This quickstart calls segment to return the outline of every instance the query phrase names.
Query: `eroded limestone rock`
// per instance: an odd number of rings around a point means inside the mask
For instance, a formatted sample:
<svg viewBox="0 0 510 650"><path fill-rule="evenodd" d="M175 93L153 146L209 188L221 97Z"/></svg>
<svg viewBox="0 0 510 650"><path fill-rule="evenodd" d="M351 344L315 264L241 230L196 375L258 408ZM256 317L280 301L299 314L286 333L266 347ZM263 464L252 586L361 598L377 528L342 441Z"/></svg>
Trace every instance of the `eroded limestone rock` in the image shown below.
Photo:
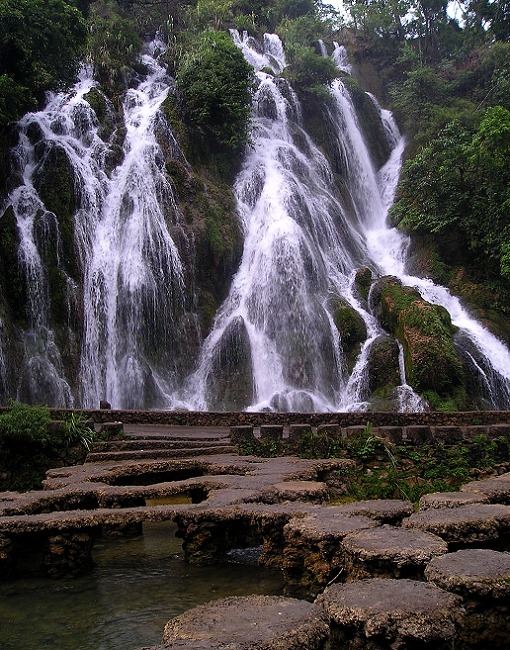
<svg viewBox="0 0 510 650"><path fill-rule="evenodd" d="M226 598L197 607L169 621L164 630L163 638L164 648L224 648L230 650L321 650L330 632L320 610L314 605L305 601L281 597L259 596Z"/></svg>
<svg viewBox="0 0 510 650"><path fill-rule="evenodd" d="M322 607L330 623L331 633L331 647L349 650L376 650L430 648L435 650L454 649L458 627L464 613L458 597L430 584L410 580L370 579L328 587L317 600L317 604Z"/></svg>

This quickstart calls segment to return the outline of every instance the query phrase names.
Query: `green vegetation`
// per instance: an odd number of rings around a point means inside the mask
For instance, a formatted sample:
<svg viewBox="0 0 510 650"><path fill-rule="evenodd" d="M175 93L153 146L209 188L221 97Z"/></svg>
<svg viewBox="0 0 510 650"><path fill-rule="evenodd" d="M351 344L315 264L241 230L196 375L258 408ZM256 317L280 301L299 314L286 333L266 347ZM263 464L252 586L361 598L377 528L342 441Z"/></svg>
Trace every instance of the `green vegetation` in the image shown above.
<svg viewBox="0 0 510 650"><path fill-rule="evenodd" d="M51 421L49 409L43 406L31 406L17 402L11 402L8 410L0 415L0 490L26 490L39 488L46 471L51 467L82 462L96 436L94 430L82 414L71 413L68 420L61 423Z"/></svg>
<svg viewBox="0 0 510 650"><path fill-rule="evenodd" d="M62 0L0 0L0 23L2 27L0 34L0 125L19 118L25 111L34 109L43 98L46 90L59 87L74 81L78 63L83 53L86 40L86 24L82 14L73 3Z"/></svg>
<svg viewBox="0 0 510 650"><path fill-rule="evenodd" d="M177 71L176 82L182 103L182 112L195 137L207 139L214 145L236 150L247 142L248 132L248 122L251 106L252 68L245 60L241 52L234 44L228 34L216 31L208 31L200 33L192 45L192 49L184 55Z"/></svg>
<svg viewBox="0 0 510 650"><path fill-rule="evenodd" d="M355 466L342 471L340 478L346 490L341 500L385 499L398 498L417 502L424 494L441 491L454 491L474 477L494 473L497 466L510 463L510 442L506 435L492 440L484 434L477 435L471 444L460 442L447 445L442 443L415 445L396 445L374 434L371 424L367 423L366 427L357 435L345 438L323 431L313 432L302 437L296 447L286 453L296 453L303 458L345 458L355 461ZM270 442L258 443L241 448L242 453L268 457L273 457L287 452L281 443Z"/></svg>

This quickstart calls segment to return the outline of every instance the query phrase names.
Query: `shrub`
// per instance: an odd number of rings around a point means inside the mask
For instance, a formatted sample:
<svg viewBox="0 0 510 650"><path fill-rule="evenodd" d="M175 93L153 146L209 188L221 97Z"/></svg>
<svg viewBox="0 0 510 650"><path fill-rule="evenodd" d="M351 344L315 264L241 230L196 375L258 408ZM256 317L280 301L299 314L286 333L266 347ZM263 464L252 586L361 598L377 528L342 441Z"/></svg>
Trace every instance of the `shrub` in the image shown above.
<svg viewBox="0 0 510 650"><path fill-rule="evenodd" d="M186 121L190 127L200 138L221 149L234 150L244 146L248 139L248 122L251 111L251 96L253 84L253 70L245 60L241 52L226 33L215 31L207 31L200 34L192 45L191 50L184 55L178 67L176 78L177 88L181 97L181 110Z"/></svg>

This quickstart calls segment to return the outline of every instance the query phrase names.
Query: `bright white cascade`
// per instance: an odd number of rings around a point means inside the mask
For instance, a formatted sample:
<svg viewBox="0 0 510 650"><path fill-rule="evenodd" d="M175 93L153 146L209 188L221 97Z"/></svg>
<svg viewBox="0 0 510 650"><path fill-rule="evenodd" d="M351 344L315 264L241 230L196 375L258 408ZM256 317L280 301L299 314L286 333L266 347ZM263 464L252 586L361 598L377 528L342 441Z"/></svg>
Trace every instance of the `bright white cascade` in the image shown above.
<svg viewBox="0 0 510 650"><path fill-rule="evenodd" d="M329 110L336 148L349 198L348 212L335 192L331 166L302 128L300 104L288 82L264 71L270 68L277 75L286 65L280 41L276 36L266 36L263 48L249 36L232 31L233 40L256 70L258 84L254 103L252 143L234 187L245 236L244 256L227 299L218 313L212 333L205 342L200 367L192 380L190 405L196 408L218 408L213 386L227 383L230 368L224 349L238 347L231 359L244 366L237 378L251 410L362 410L368 406L368 356L373 342L383 333L379 324L352 289L355 269L366 265L379 275L396 275L405 284L416 286L427 300L445 306L470 343L473 365L480 374L490 402L497 407L509 405L510 358L505 347L466 314L457 300L452 298L445 289L404 273L408 239L387 223L387 212L393 200L405 144L389 111L382 110L372 96L390 154L382 169L375 170L348 90L339 78L332 86L333 104ZM339 299L349 304L363 317L368 334L353 369L348 372L341 340L333 321L334 305ZM402 350L400 354L401 387L397 391L396 400L402 411L419 411L428 407L406 382ZM344 48L336 44L332 57L342 71L351 72ZM233 408L224 399L222 408Z"/></svg>
<svg viewBox="0 0 510 650"><path fill-rule="evenodd" d="M29 293L29 326L23 334L25 345L19 392L34 401L70 406L73 400L54 333L49 326L49 283L45 258L49 246L55 248L57 265L65 277L67 302L79 312L83 322L81 359L73 370L79 377L79 402L86 407L96 407L101 399L107 399L116 409L153 406L172 407L176 385L176 350L182 347L183 327L176 315L184 302L184 270L174 239L179 237L181 247L186 245L172 191L164 169L164 156L157 137L177 156L182 156L160 109L169 91L171 80L157 60L157 52L164 50L164 43L157 40L148 45L142 59L149 73L137 87L128 91L123 100L125 136L116 131L113 110L103 98L112 133L106 141L99 137L100 124L86 96L96 84L86 72L70 92L53 95L44 111L26 115L20 123L20 145L15 149L24 181L8 198L17 219L23 268ZM72 175L74 190L74 251L62 251L61 226L44 202L44 181L46 165L63 164ZM77 297L77 284L66 275L60 262L63 255L78 256L84 295ZM188 342L192 336L192 328L188 327Z"/></svg>
<svg viewBox="0 0 510 650"><path fill-rule="evenodd" d="M377 322L360 303L352 291L353 272L367 260L363 222L371 196L383 208L375 174L368 180L362 166L369 164L368 158L358 161L351 175L358 185L353 190L360 203L357 224L350 223L333 183L333 173L326 159L302 128L300 105L292 89L284 79L265 72L268 67L278 74L286 65L278 36L266 37L263 50L246 34L232 33L234 40L255 68L258 84L254 104L252 144L248 147L243 167L235 183L235 191L244 232L244 254L227 299L218 313L213 331L205 343L200 367L193 380L191 391L195 395L194 408L211 408L210 396L222 368L218 361L228 340L245 347L239 355L245 365L244 379L251 374L253 383L245 389L252 410L271 409L301 411L365 408L367 395L366 358L370 344L380 331ZM368 338L352 372L347 372L341 340L333 321L334 304L340 299L346 301L360 313L367 326ZM354 125L350 113L345 129ZM338 89L338 103L344 101Z"/></svg>
<svg viewBox="0 0 510 650"><path fill-rule="evenodd" d="M154 404L169 407L173 405L172 394L176 389L174 352L179 342L178 314L184 303L184 269L170 229L184 239L172 190L165 173L164 156L156 137L158 127L175 151L178 147L162 116L160 107L168 95L170 80L155 58L153 49L165 47L157 41L143 56L143 63L150 69L147 77L138 87L127 91L123 101L124 122L126 130L122 161L111 175L99 220L91 233L92 255L86 271L84 292L85 326L81 374L85 405L97 404L101 396L119 407L133 408Z"/></svg>

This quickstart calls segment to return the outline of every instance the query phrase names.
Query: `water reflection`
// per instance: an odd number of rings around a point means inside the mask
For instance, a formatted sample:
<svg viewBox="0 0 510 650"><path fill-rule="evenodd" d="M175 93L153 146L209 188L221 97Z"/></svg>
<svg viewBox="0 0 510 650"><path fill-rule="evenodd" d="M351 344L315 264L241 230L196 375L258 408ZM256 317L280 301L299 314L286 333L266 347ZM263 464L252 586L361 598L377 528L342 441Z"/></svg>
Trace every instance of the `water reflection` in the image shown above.
<svg viewBox="0 0 510 650"><path fill-rule="evenodd" d="M98 540L94 548L94 558L97 565L93 575L56 581L47 579L23 579L0 586L0 650L40 650L46 648L62 650L133 650L141 646L160 643L164 624L171 618L194 606L229 595L280 594L284 591L280 574L255 567L230 564L221 567L199 568L184 564L180 539L174 537L175 527L172 523L146 523L144 527L144 535L134 539Z"/></svg>

